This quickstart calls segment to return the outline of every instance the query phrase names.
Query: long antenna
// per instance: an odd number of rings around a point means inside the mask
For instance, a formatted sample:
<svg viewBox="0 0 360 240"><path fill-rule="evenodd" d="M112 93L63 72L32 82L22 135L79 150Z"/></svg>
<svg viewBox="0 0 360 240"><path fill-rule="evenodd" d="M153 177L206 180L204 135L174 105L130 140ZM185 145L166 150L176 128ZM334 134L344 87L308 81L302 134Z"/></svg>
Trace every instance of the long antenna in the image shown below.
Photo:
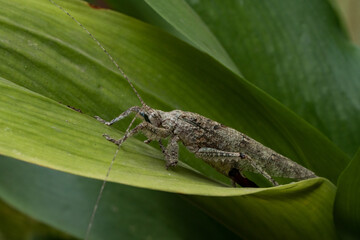
<svg viewBox="0 0 360 240"><path fill-rule="evenodd" d="M125 73L120 67L110 54L108 52L96 38L78 21L67 11L59 5L52 0L49 0L50 2L61 10L65 13L77 23L82 29L88 33L88 34L106 54L111 61L116 67L122 75L127 81L140 101L143 106L145 105L145 104L141 97L138 93L136 89L133 85L132 83Z"/></svg>
<svg viewBox="0 0 360 240"><path fill-rule="evenodd" d="M101 187L95 204L89 221L84 239L87 240L90 234L90 233L98 206L100 201L108 178L114 162L122 144L128 137L128 136L130 129L136 118L136 115L135 115L125 132L124 136L123 137L120 141L117 149L109 166L108 170L104 179ZM106 54L122 75L127 81L140 101L143 107L145 104L141 97L134 86L130 80L114 59L96 38L78 21L67 11L59 5L54 2L53 0L49 0L50 2L61 10L74 20L82 29L88 33L88 34Z"/></svg>
<svg viewBox="0 0 360 240"><path fill-rule="evenodd" d="M101 198L108 178L114 162L122 144L128 137L130 130L130 129L136 118L136 115L135 115L125 132L124 136L123 137L120 141L117 149L114 155L110 164L106 175L104 179L101 187L95 204L89 221L85 236L84 240L87 240L90 234L90 233L97 209Z"/></svg>

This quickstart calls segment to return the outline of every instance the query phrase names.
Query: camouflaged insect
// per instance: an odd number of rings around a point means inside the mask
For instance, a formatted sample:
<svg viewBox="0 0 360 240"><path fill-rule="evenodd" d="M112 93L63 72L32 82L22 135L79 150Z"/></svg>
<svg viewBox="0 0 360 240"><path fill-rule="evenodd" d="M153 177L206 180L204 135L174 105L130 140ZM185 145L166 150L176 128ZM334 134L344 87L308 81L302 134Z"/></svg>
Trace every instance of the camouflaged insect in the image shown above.
<svg viewBox="0 0 360 240"><path fill-rule="evenodd" d="M213 167L219 172L232 179L234 187L236 183L244 187L258 187L255 183L243 176L242 171L248 171L261 174L275 186L279 184L271 177L279 177L290 178L299 180L316 177L314 173L280 154L265 146L246 135L234 129L225 126L217 122L195 113L178 110L167 112L153 109L145 104L130 80L117 63L97 39L79 22L68 12L52 0L48 0L53 4L63 11L77 23L82 28L86 31L89 35L105 53L127 81L142 104L142 107L136 106L130 108L123 113L118 117L108 122L96 116L97 119L107 125L111 125L127 116L133 112L142 117L144 121L129 132L127 130L123 138L119 140L114 139L105 134L106 139L120 146L127 138L141 132L149 139L144 142L158 141L165 157L166 163L166 168L176 166L178 161L178 142L182 142L187 148L190 151ZM161 140L169 137L168 145L164 147ZM108 170L108 177L114 158Z"/></svg>
<svg viewBox="0 0 360 240"><path fill-rule="evenodd" d="M275 186L279 184L271 177L281 177L299 180L316 177L314 173L307 169L240 132L210 119L195 113L176 110L169 112L154 109L144 104L142 107L136 106L130 108L116 118L108 122L105 121L98 116L97 119L109 126L124 118L133 112L143 119L144 121L129 132L122 139L116 140L105 134L106 139L118 145L120 145L127 138L141 132L149 139L144 142L158 141L163 151L167 168L176 166L178 162L178 142L182 142L185 147L197 157L203 160L224 175L232 179L234 186L235 182L244 187L256 187L256 184L243 176L242 172L247 171L261 174ZM169 139L167 147L162 146L161 139Z"/></svg>
<svg viewBox="0 0 360 240"><path fill-rule="evenodd" d="M295 179L299 180L316 177L314 173L280 154L265 146L246 135L234 129L225 126L217 122L195 113L176 110L169 112L153 109L146 105L128 77L98 40L79 22L68 12L52 0L48 0L75 21L92 38L108 57L127 81L140 101L142 106L135 106L130 108L108 123L99 117L96 118L107 125L111 125L127 116L131 113L136 113L136 117L142 117L144 121L130 131L129 130L135 119L134 117L127 129L123 138L116 140L105 134L106 139L120 146L127 138L141 132L149 139L144 142L158 141L164 154L167 169L176 166L178 162L178 142L182 142L187 148L191 152L197 157L203 160L214 168L219 172L232 179L233 185L236 183L244 187L258 187L255 183L243 176L242 171L248 171L261 174L275 186L279 184L271 177L282 177ZM89 238L91 229L102 194L113 164L119 149L119 147L114 155L105 177L92 212L86 232L85 236L85 240ZM164 147L161 140L166 138L169 139L168 145Z"/></svg>

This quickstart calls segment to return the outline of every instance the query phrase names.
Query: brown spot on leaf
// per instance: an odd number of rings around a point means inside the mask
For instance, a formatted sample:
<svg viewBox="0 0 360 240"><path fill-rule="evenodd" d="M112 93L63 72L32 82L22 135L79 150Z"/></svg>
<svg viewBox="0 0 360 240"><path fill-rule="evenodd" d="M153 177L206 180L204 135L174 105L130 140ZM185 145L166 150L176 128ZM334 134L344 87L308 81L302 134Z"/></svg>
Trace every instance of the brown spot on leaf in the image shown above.
<svg viewBox="0 0 360 240"><path fill-rule="evenodd" d="M110 8L104 1L100 0L97 0L92 3L88 3L89 7L93 8L94 9L110 9Z"/></svg>

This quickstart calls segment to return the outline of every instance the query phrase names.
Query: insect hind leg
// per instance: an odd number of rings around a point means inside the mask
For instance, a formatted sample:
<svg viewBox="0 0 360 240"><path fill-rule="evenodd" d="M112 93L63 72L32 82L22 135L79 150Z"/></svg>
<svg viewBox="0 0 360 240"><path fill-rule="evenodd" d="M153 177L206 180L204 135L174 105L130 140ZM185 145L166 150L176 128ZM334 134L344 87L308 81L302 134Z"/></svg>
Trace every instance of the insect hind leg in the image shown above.
<svg viewBox="0 0 360 240"><path fill-rule="evenodd" d="M251 185L256 184L252 182L250 183L244 182L246 178L241 174L241 171L249 171L262 174L262 175L275 186L279 185L258 163L249 156L243 153L235 152L229 152L216 149L212 148L200 148L196 154L196 156L200 158L217 169L222 169L223 174L229 177L240 185L247 187L246 185Z"/></svg>
<svg viewBox="0 0 360 240"><path fill-rule="evenodd" d="M253 167L256 172L261 174L263 176L269 181L274 185L272 186L279 186L279 184L264 170L257 162L252 159L251 158L251 157L247 155L243 155L243 158L248 160L249 164Z"/></svg>

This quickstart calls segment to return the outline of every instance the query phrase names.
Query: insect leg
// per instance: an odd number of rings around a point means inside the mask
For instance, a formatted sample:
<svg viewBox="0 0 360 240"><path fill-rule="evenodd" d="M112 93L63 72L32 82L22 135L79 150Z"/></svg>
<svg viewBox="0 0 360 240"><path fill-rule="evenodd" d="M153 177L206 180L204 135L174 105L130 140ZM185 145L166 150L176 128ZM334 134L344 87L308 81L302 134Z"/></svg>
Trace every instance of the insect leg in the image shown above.
<svg viewBox="0 0 360 240"><path fill-rule="evenodd" d="M104 120L98 116L95 116L96 119L101 122L109 126L120 120L121 120L126 117L131 113L133 112L138 113L141 108L142 107L136 106L132 106L134 107L131 107L119 115L119 116L112 120L108 122Z"/></svg>
<svg viewBox="0 0 360 240"><path fill-rule="evenodd" d="M241 173L241 171L245 170L254 172L259 173L265 177L268 180L275 186L279 185L260 165L249 156L243 153L235 152L228 152L212 148L200 148L196 154L196 156L202 159L211 165L216 169L229 177L240 184L244 182L240 179L244 179ZM249 180L251 185L256 183L253 183Z"/></svg>
<svg viewBox="0 0 360 240"><path fill-rule="evenodd" d="M176 135L170 139L165 151L166 169L170 169L169 168L177 165L178 161L178 155L179 147L178 145L179 137Z"/></svg>
<svg viewBox="0 0 360 240"><path fill-rule="evenodd" d="M279 184L264 170L257 162L257 161L252 160L250 156L246 155L244 155L245 159L248 159L249 163L255 170L262 175L275 186L278 186Z"/></svg>
<svg viewBox="0 0 360 240"><path fill-rule="evenodd" d="M166 149L161 140L158 141L158 142L161 150L164 155L165 155L165 153ZM153 141L150 139L148 139L144 141L144 143L148 144Z"/></svg>
<svg viewBox="0 0 360 240"><path fill-rule="evenodd" d="M197 157L203 159L207 163L213 167L218 171L230 178L232 180L232 184L235 188L237 183L243 187L258 187L256 184L242 175L241 171L246 170L254 171L249 167L247 161L245 161L241 158L242 154L235 152L227 152L212 148L201 148L195 153Z"/></svg>
<svg viewBox="0 0 360 240"><path fill-rule="evenodd" d="M159 145L163 153L164 155L165 153L166 149L163 144L161 140L157 141L159 142Z"/></svg>
<svg viewBox="0 0 360 240"><path fill-rule="evenodd" d="M151 140L160 140L160 139L168 137L171 133L171 131L167 129L161 128L156 127L147 122L143 122L141 123L135 127L122 138L118 140L115 139L106 134L103 135L107 140L112 142L118 145L120 144L128 138L136 134L141 131L146 136Z"/></svg>

